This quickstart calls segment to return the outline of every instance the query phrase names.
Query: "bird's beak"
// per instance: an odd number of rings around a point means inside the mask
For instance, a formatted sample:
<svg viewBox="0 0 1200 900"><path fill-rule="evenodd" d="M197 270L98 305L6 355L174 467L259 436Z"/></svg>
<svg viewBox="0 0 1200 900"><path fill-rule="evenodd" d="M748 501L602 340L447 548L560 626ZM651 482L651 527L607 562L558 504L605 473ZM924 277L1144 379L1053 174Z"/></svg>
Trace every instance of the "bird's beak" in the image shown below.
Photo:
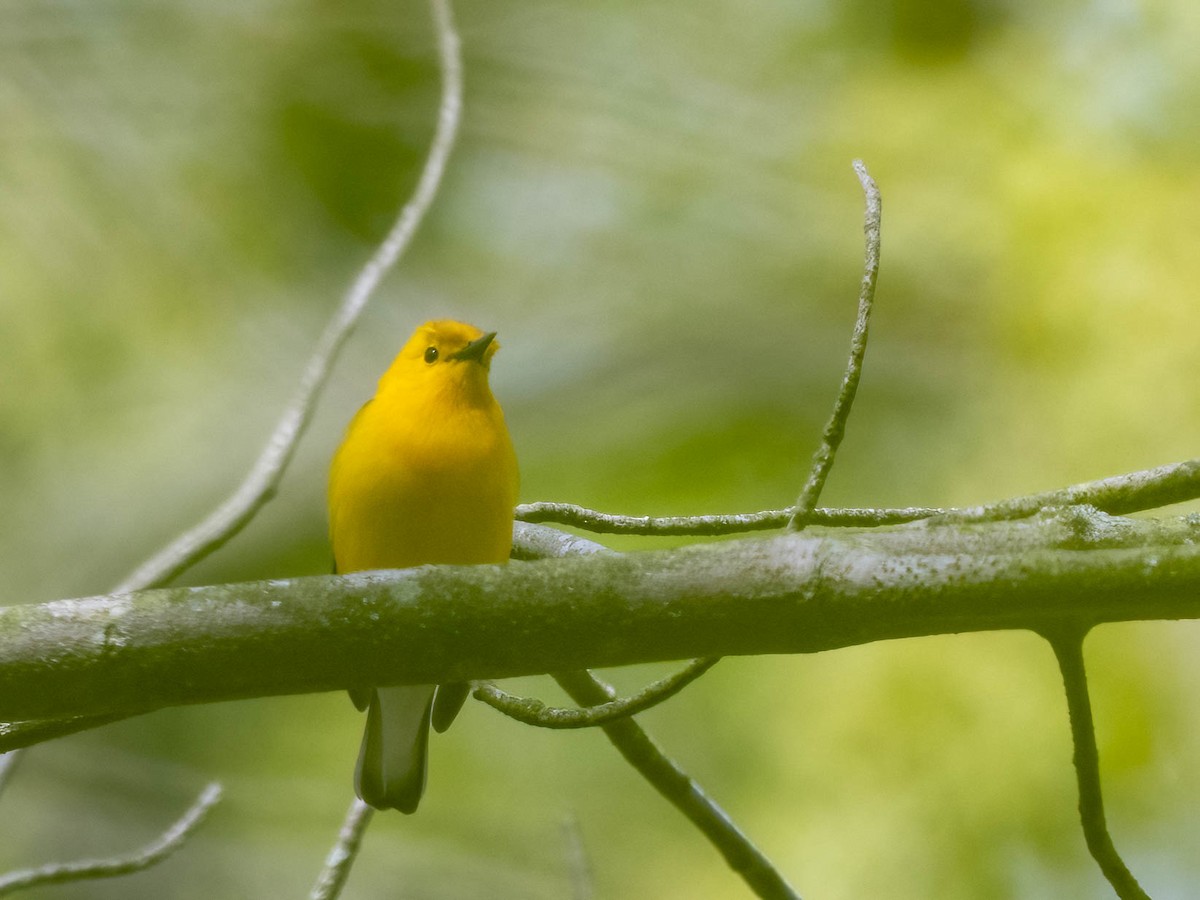
<svg viewBox="0 0 1200 900"><path fill-rule="evenodd" d="M450 358L458 360L469 360L482 361L484 355L486 351L496 337L496 332L491 332L484 335L468 344L463 349L453 354L452 353Z"/></svg>

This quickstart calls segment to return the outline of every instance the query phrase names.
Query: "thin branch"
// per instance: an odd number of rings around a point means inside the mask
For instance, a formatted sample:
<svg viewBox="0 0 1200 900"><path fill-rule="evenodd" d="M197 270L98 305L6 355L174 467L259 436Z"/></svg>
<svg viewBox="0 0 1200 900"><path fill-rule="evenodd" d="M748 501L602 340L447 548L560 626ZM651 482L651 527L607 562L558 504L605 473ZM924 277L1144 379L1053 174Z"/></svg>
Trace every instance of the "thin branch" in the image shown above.
<svg viewBox="0 0 1200 900"><path fill-rule="evenodd" d="M719 515L683 516L635 516L611 514L571 504L542 501L519 505L516 510L516 519L529 523L554 523L583 529L595 533L666 536L715 536L777 529L785 527L797 508ZM812 510L806 520L808 524L830 527L873 527L902 524L949 512L943 508L910 507L906 508L859 508L841 509L819 508Z"/></svg>
<svg viewBox="0 0 1200 900"><path fill-rule="evenodd" d="M853 166L863 188L866 200L864 227L866 248L855 328L852 335L850 352L840 391L832 413L823 433L821 443L814 455L811 471L788 522L788 530L799 530L809 524L808 517L816 506L842 440L860 379L868 336L869 320L873 304L878 271L881 224L881 200L877 186L861 160L855 160Z"/></svg>
<svg viewBox="0 0 1200 900"><path fill-rule="evenodd" d="M333 362L380 282L402 256L435 197L458 130L462 100L462 70L459 41L448 0L431 0L437 28L442 81L442 90L437 124L430 151L413 195L402 210L392 228L346 292L338 310L319 339L314 352L302 374L297 391L247 476L234 492L205 518L141 565L114 590L118 593L164 584L226 543L253 519L261 507L271 500L313 413L316 400L328 378Z"/></svg>
<svg viewBox="0 0 1200 900"><path fill-rule="evenodd" d="M356 798L349 808L339 832L337 841L328 854L323 868L309 895L309 900L335 900L341 893L361 846L362 841L374 811L369 805Z"/></svg>
<svg viewBox="0 0 1200 900"><path fill-rule="evenodd" d="M809 524L872 526L907 522L941 513L940 509L916 508L900 510L816 510L816 505L843 437L861 374L879 265L881 203L878 189L861 160L855 160L854 168L866 196L864 229L866 240L864 268L855 327L852 335L849 358L839 393L803 490L795 506L789 509L720 516L679 517L646 517L614 516L567 504L536 503L517 507L517 519L531 523L552 521L584 528L595 532L641 534L710 535L738 533L784 527L797 531Z"/></svg>
<svg viewBox="0 0 1200 900"><path fill-rule="evenodd" d="M935 523L998 521L1025 518L1047 508L1086 504L1111 515L1122 515L1200 499L1200 459L1193 459L977 506L958 508L909 507L893 508L815 508L805 521L812 526L864 528L893 525L928 519ZM517 506L516 519L529 523L556 523L597 533L641 535L717 536L783 528L796 508L721 515L685 516L632 516L607 513L567 503L537 502Z"/></svg>
<svg viewBox="0 0 1200 900"><path fill-rule="evenodd" d="M672 697L715 665L720 658L707 658L693 661L689 666L648 686L638 693L629 697L617 699L583 709L552 707L547 706L540 700L512 695L487 682L477 685L473 693L474 697L506 715L525 724L552 729L573 729L594 727L642 712Z"/></svg>
<svg viewBox="0 0 1200 900"><path fill-rule="evenodd" d="M1042 631L1043 635L1052 646L1061 671L1066 695L1073 746L1073 763L1078 783L1080 819L1089 851L1121 900L1150 900L1122 860L1113 843L1106 824L1099 770L1099 763L1083 653L1083 642L1087 628L1072 628L1058 631Z"/></svg>
<svg viewBox="0 0 1200 900"><path fill-rule="evenodd" d="M733 870L744 879L757 896L766 900L794 900L799 896L751 841L697 783L678 767L630 717L602 724L605 734L625 759L666 799L688 818L719 851ZM595 706L614 700L617 693L611 687L585 670L554 675L556 680L576 702L586 706Z"/></svg>
<svg viewBox="0 0 1200 900"><path fill-rule="evenodd" d="M121 857L50 864L39 868L13 871L0 877L0 895L39 886L120 876L146 869L160 862L180 847L203 821L211 809L221 799L222 789L219 783L209 783L183 816L153 841L135 853Z"/></svg>
<svg viewBox="0 0 1200 900"><path fill-rule="evenodd" d="M1086 504L1110 515L1123 515L1185 502L1200 498L1200 458L1188 460L1078 484L1057 490L1026 495L985 505L947 511L935 520L936 524L1011 520L1025 518L1047 508Z"/></svg>

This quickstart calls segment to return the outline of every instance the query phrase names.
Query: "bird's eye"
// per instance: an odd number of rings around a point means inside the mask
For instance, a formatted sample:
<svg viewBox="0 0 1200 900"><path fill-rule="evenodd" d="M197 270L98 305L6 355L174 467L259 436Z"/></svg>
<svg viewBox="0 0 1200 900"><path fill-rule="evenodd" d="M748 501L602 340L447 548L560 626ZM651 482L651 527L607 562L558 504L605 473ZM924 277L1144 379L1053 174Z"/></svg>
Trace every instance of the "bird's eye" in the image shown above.
<svg viewBox="0 0 1200 900"><path fill-rule="evenodd" d="M436 347L430 345L424 352L424 359L426 363L433 364L438 358L438 351Z"/></svg>

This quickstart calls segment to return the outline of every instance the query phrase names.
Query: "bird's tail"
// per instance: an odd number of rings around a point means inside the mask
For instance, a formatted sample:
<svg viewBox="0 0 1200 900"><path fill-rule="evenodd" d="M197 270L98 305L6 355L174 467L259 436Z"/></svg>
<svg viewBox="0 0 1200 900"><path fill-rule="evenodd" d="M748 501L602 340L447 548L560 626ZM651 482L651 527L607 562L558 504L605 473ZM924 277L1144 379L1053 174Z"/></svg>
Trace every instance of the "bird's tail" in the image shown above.
<svg viewBox="0 0 1200 900"><path fill-rule="evenodd" d="M415 812L423 793L426 779L428 736L435 685L408 685L374 689L370 698L367 721L355 775L356 792L363 801L378 809L393 808L405 813Z"/></svg>

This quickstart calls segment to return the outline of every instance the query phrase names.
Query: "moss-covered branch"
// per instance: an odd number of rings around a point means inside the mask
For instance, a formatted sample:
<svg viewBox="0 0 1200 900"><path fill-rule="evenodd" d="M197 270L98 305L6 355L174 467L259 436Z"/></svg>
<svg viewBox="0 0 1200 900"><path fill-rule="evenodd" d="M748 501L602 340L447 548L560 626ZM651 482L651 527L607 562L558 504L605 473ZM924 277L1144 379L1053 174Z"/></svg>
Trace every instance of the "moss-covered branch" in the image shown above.
<svg viewBox="0 0 1200 900"><path fill-rule="evenodd" d="M1023 627L1043 631L1054 624L1200 617L1200 517L1133 521L1074 506L1017 522L904 527L889 531L790 534L626 555L601 554L498 566L444 567L162 590L0 609L0 721L112 713L234 698L338 689L357 684L459 681L704 656L811 652L901 637ZM517 545L547 538L539 526L520 526Z"/></svg>

